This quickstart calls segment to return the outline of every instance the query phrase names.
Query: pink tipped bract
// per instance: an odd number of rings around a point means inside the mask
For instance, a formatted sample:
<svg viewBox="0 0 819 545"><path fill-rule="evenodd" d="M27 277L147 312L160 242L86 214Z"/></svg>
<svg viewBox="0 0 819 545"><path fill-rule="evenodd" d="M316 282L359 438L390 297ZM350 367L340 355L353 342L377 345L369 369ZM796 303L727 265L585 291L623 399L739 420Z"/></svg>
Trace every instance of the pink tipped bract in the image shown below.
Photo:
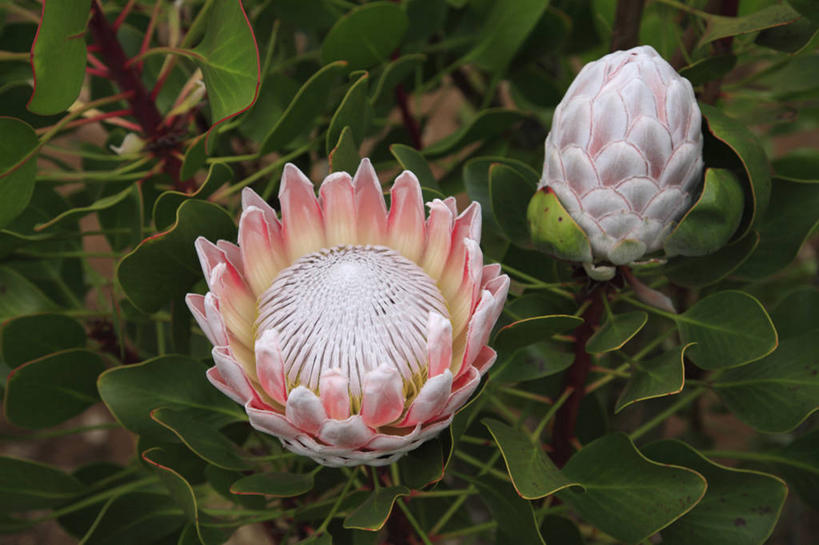
<svg viewBox="0 0 819 545"><path fill-rule="evenodd" d="M278 437L287 449L329 466L389 464L448 426L455 412L466 402L497 355L486 343L505 301L510 281L497 265L484 265L480 246L480 208L475 202L458 215L453 197L428 203L429 217L425 216L420 184L409 170L400 174L391 188L391 209L387 210L378 178L368 159L362 161L354 177L334 172L322 182L317 199L312 183L292 163L285 166L280 188L281 217L250 188L243 191L238 245L199 238L195 244L210 291L206 295L188 294L187 305L213 345L214 366L206 374L213 385L245 407L252 427Z"/></svg>
<svg viewBox="0 0 819 545"><path fill-rule="evenodd" d="M701 115L690 82L681 76L650 46L612 53L586 65L573 82L555 112L551 131L545 141L545 160L540 187L550 186L589 239L595 263L627 264L661 248L673 226L690 207L701 179L702 155Z"/></svg>

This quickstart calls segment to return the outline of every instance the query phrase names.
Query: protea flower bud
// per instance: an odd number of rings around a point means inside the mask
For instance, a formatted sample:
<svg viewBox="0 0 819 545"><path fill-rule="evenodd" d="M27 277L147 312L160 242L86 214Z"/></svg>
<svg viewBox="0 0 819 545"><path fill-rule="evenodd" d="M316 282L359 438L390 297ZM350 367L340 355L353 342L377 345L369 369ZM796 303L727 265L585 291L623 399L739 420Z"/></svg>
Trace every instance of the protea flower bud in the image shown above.
<svg viewBox="0 0 819 545"><path fill-rule="evenodd" d="M533 200L529 218L534 232L549 189L554 192L562 205L587 237L591 249L557 249L555 253L584 263L593 277L604 279L614 274L613 265L628 264L662 248L664 239L684 213L690 208L701 178L702 158L701 116L690 82L681 76L648 45L607 55L583 68L556 109L551 130L545 142L545 162L539 187L543 190L537 208Z"/></svg>
<svg viewBox="0 0 819 545"><path fill-rule="evenodd" d="M252 427L279 437L285 447L325 465L388 464L447 427L497 357L486 344L492 327L502 309L510 282L497 265L484 265L480 246L480 207L475 202L457 216L454 198L432 200L426 220L419 182L409 170L398 176L391 190L391 210L387 211L379 181L369 161L364 159L353 179L345 173L332 173L322 182L317 200L311 182L291 163L285 166L279 193L281 217L251 189L244 189L238 244L197 239L196 247L210 291L205 295L188 294L187 303L200 326L213 344L214 367L207 372L212 384L245 407Z"/></svg>

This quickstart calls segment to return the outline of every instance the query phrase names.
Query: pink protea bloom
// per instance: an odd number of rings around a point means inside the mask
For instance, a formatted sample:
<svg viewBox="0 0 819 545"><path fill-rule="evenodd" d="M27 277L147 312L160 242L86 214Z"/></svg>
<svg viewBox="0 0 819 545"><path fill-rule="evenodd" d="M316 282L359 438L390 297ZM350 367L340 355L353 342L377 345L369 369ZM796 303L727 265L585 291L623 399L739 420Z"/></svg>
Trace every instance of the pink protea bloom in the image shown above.
<svg viewBox="0 0 819 545"><path fill-rule="evenodd" d="M555 111L551 130L545 142L545 160L540 187L549 186L589 239L593 263L585 263L592 276L612 277L614 268L605 266L628 264L662 248L664 240L676 223L691 206L700 184L703 164L702 155L701 115L690 81L680 76L651 46L641 46L625 51L617 51L585 65L573 82Z"/></svg>
<svg viewBox="0 0 819 545"><path fill-rule="evenodd" d="M429 218L425 218L420 183L409 170L399 174L391 190L391 210L387 210L378 178L368 159L363 160L353 178L342 172L330 174L321 185L317 199L311 182L292 163L285 166L280 188L281 217L250 188L243 191L238 246L222 240L214 244L200 237L195 244L210 291L206 295L188 294L187 303L203 331L213 343L214 366L206 373L213 385L244 406L252 427L279 437L286 448L328 466L389 464L448 426L455 412L466 402L497 355L486 343L506 299L509 280L497 264L484 266L480 246L480 207L474 202L458 216L454 198L429 202Z"/></svg>

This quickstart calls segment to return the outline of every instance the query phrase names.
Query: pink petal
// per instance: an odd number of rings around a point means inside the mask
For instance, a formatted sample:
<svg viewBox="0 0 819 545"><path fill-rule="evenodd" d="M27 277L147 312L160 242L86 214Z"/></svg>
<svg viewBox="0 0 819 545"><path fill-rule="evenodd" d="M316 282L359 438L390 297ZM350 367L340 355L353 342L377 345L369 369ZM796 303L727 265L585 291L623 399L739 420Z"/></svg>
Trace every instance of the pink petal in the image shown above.
<svg viewBox="0 0 819 545"><path fill-rule="evenodd" d="M240 218L238 239L241 247L241 255L247 280L255 295L259 295L269 288L279 271L288 265L279 234L268 224L263 210L251 205L244 210Z"/></svg>
<svg viewBox="0 0 819 545"><path fill-rule="evenodd" d="M278 437L292 440L302 433L300 430L295 427L281 414L271 410L262 409L255 406L252 401L245 405L245 410L248 415L250 424L256 429L264 433L267 433Z"/></svg>
<svg viewBox="0 0 819 545"><path fill-rule="evenodd" d="M484 346L473 363L473 367L477 369L482 377L494 363L497 357L495 350L488 346Z"/></svg>
<svg viewBox="0 0 819 545"><path fill-rule="evenodd" d="M454 216L450 208L442 200L435 199L429 204L430 212L426 227L425 246L425 252L421 264L423 268L431 278L438 280L443 272L450 251L452 240L452 230L454 226Z"/></svg>
<svg viewBox="0 0 819 545"><path fill-rule="evenodd" d="M220 375L224 380L225 384L228 386L240 396L240 402L244 403L251 399L258 398L247 376L245 371L238 361L233 357L228 347L214 347L212 350L212 356Z"/></svg>
<svg viewBox="0 0 819 545"><path fill-rule="evenodd" d="M250 290L236 270L230 263L224 262L219 264L213 269L210 279L211 290L218 297L220 309L228 331L232 333L247 346L252 346L252 328L256 310L256 300Z"/></svg>
<svg viewBox="0 0 819 545"><path fill-rule="evenodd" d="M399 373L396 369L387 365L382 365L366 374L363 385L360 414L367 425L376 428L393 422L399 418L404 411L405 399L403 388L403 382Z"/></svg>
<svg viewBox="0 0 819 545"><path fill-rule="evenodd" d="M389 241L389 246L398 251L413 262L419 262L424 249L424 237L425 233L424 224L424 208L420 184L416 176L411 171L404 171L396 179L391 190L391 206L388 219Z"/></svg>
<svg viewBox="0 0 819 545"><path fill-rule="evenodd" d="M381 187L375 171L368 158L363 158L353 178L353 185L355 193L356 213L356 218L358 225L358 240L360 244L371 244L376 245L385 243L387 231L387 212Z"/></svg>
<svg viewBox="0 0 819 545"><path fill-rule="evenodd" d="M205 305L205 296L198 294L188 293L185 298L186 303L197 323L212 345L222 344L224 343L217 343L213 332L207 319Z"/></svg>
<svg viewBox="0 0 819 545"><path fill-rule="evenodd" d="M347 376L338 369L330 369L322 372L320 379L319 386L320 398L327 414L330 419L341 420L347 419L350 415L350 400Z"/></svg>
<svg viewBox="0 0 819 545"><path fill-rule="evenodd" d="M206 376L211 384L215 387L222 393L236 403L243 404L247 401L246 397L241 394L227 384L226 380L221 375L217 367L211 367L206 372Z"/></svg>
<svg viewBox="0 0 819 545"><path fill-rule="evenodd" d="M465 374L457 379L452 388L453 392L447 401L441 414L451 414L457 412L468 400L480 383L481 375L475 367L470 366Z"/></svg>
<svg viewBox="0 0 819 545"><path fill-rule="evenodd" d="M474 201L470 206L465 209L461 215L456 218L452 234L452 243L449 257L439 283L443 295L448 300L455 295L463 279L465 262L467 257L467 249L464 240L469 239L479 242L481 234L481 214L480 205Z"/></svg>
<svg viewBox="0 0 819 545"><path fill-rule="evenodd" d="M298 386L290 392L285 409L285 414L288 420L298 428L309 434L315 435L324 422L327 421L327 415L319 398L310 390L303 386Z"/></svg>
<svg viewBox="0 0 819 545"><path fill-rule="evenodd" d="M421 424L417 424L410 433L402 435L396 435L380 433L376 433L366 447L375 451L391 451L400 449L405 447L411 442L418 438L421 428Z"/></svg>
<svg viewBox="0 0 819 545"><path fill-rule="evenodd" d="M356 221L354 192L351 177L345 172L335 172L326 177L319 190L321 207L323 212L326 241L328 247L346 244L354 244L358 243Z"/></svg>
<svg viewBox="0 0 819 545"><path fill-rule="evenodd" d="M282 210L282 239L287 249L288 255L291 262L302 256L318 250L325 246L324 229L321 211L318 204L311 181L292 163L287 163L284 168L279 194Z"/></svg>
<svg viewBox="0 0 819 545"><path fill-rule="evenodd" d="M446 405L447 401L452 391L453 375L447 368L444 372L428 380L421 389L409 409L407 415L400 425L402 426L411 426L429 421L438 415Z"/></svg>
<svg viewBox="0 0 819 545"><path fill-rule="evenodd" d="M208 292L205 296L204 301L205 316L213 336L212 344L215 346L223 346L228 344L229 339L222 315L219 309L218 299L212 292Z"/></svg>
<svg viewBox="0 0 819 545"><path fill-rule="evenodd" d="M284 406L287 401L287 395L284 368L284 363L281 353L279 335L275 329L266 329L256 341L254 346L256 366L256 372L261 386L266 393L277 402Z"/></svg>
<svg viewBox="0 0 819 545"><path fill-rule="evenodd" d="M437 312L431 311L429 314L428 325L427 348L429 366L429 370L428 374L429 378L437 376L450 367L452 356L452 324L449 320Z"/></svg>
<svg viewBox="0 0 819 545"><path fill-rule="evenodd" d="M228 262L236 269L243 278L245 274L243 266L242 253L239 247L234 243L224 240L218 240L216 244L217 246L223 253Z"/></svg>
<svg viewBox="0 0 819 545"><path fill-rule="evenodd" d="M481 280L481 285L484 286L490 281L496 278L500 275L502 271L502 266L498 263L493 263L484 266L483 268Z"/></svg>
<svg viewBox="0 0 819 545"><path fill-rule="evenodd" d="M487 342L496 318L495 312L495 300L492 294L487 290L483 290L481 297L467 328L466 344L463 359L456 375L459 376L463 372L465 368L471 366L481 349Z"/></svg>
<svg viewBox="0 0 819 545"><path fill-rule="evenodd" d="M373 439L374 433L364 422L360 415L355 415L343 420L327 420L322 426L318 434L320 440L332 446L336 447L356 449L363 446Z"/></svg>
<svg viewBox="0 0 819 545"><path fill-rule="evenodd" d="M205 238L200 236L195 241L194 245L198 256L205 280L209 283L213 270L217 265L226 261L224 253L214 244Z"/></svg>
<svg viewBox="0 0 819 545"><path fill-rule="evenodd" d="M450 311L453 328L453 334L456 338L467 324L470 315L477 303L481 288L481 279L483 271L483 256L478 243L470 239L465 239L464 243L467 249L467 253L462 278L462 282L455 296L449 299Z"/></svg>
<svg viewBox="0 0 819 545"><path fill-rule="evenodd" d="M241 197L243 210L245 210L251 206L254 206L262 210L266 220L271 225L275 224L276 230L278 232L280 228L276 211L260 196L250 188L248 186L242 190Z"/></svg>

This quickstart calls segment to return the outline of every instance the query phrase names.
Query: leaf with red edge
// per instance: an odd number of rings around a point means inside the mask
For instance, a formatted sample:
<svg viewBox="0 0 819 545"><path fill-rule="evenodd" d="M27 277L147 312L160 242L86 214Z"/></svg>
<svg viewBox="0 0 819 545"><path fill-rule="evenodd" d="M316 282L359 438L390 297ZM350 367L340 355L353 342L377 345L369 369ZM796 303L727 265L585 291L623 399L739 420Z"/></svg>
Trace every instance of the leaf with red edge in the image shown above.
<svg viewBox="0 0 819 545"><path fill-rule="evenodd" d="M202 71L211 111L213 126L250 108L256 101L261 80L259 53L254 33L240 0L222 0L211 4L206 31L201 41L190 53Z"/></svg>
<svg viewBox="0 0 819 545"><path fill-rule="evenodd" d="M50 115L59 113L67 109L76 99L79 94L85 74L86 56L87 51L84 35L92 0L49 0L43 2L41 21L31 49L34 90L27 106L30 111L40 115Z"/></svg>

